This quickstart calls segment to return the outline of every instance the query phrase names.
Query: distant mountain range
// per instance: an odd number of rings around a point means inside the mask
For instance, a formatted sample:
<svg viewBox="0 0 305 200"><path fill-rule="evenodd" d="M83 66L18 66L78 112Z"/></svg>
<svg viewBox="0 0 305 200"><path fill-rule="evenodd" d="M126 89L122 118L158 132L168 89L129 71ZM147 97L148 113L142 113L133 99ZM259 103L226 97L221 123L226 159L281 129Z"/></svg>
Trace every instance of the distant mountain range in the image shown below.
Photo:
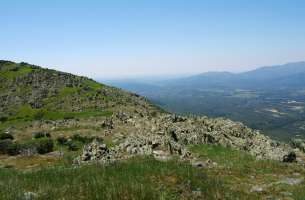
<svg viewBox="0 0 305 200"><path fill-rule="evenodd" d="M262 67L255 70L242 73L218 72L209 72L185 78L177 79L165 82L171 86L180 86L182 85L187 86L204 88L213 87L230 88L237 89L235 88L246 89L278 89L297 88L295 87L302 88L305 84L305 62L299 62L295 63L291 63L283 65L267 67Z"/></svg>
<svg viewBox="0 0 305 200"><path fill-rule="evenodd" d="M296 62L275 66L261 67L255 70L241 73L219 72L208 72L188 77L149 82L133 80L125 81L115 81L107 82L113 85L145 96L154 102L166 109L177 113L206 115L214 117L228 117L243 122L253 128L260 129L266 133L279 139L288 139L297 135L305 135L305 118L304 113L305 91L305 62Z"/></svg>

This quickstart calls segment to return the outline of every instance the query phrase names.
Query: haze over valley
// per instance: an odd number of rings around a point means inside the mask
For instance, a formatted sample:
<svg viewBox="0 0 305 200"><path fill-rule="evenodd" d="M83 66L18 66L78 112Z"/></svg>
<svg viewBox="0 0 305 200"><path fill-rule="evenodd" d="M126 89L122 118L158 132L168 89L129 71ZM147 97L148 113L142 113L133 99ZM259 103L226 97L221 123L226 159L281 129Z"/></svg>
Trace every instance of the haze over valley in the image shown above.
<svg viewBox="0 0 305 200"><path fill-rule="evenodd" d="M182 78L170 78L167 80L149 80L141 79L117 80L108 81L109 84L137 93L146 97L166 110L177 113L187 115L191 114L204 115L212 117L223 117L243 122L250 127L256 129L261 130L266 134L272 136L273 138L287 141L294 137L305 137L305 117L304 113L305 91L305 62L297 62L283 65L264 67L260 67L255 70L241 73L219 72L210 72Z"/></svg>

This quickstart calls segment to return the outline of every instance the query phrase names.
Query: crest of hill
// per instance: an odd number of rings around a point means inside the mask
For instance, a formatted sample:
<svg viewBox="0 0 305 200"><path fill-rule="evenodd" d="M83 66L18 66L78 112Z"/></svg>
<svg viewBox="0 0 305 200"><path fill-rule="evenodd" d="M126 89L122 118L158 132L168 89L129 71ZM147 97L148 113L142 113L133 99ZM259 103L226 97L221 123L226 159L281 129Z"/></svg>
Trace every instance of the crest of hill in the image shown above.
<svg viewBox="0 0 305 200"><path fill-rule="evenodd" d="M37 119L54 119L67 118L71 115L110 115L116 111L140 113L144 115L148 115L155 114L161 111L157 107L152 105L144 98L134 94L112 87L98 83L91 79L41 67L22 62L18 63L1 60L0 63L0 114L1 120L15 120L22 119L26 120Z"/></svg>

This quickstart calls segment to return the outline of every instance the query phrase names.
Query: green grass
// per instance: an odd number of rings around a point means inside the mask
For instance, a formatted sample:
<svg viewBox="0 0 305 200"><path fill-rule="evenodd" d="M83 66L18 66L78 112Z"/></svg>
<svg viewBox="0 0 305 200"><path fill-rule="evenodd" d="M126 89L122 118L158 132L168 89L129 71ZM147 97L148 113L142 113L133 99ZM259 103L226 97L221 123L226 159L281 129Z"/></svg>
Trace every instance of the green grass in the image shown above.
<svg viewBox="0 0 305 200"><path fill-rule="evenodd" d="M286 163L270 160L257 160L252 156L245 152L219 146L215 145L196 145L194 146L190 146L190 150L202 159L210 159L217 163L217 167L207 170L207 174L223 181L224 184L235 191L250 191L251 187L255 185L260 185L260 186L273 184L285 177L293 177L293 173L298 173L301 175L295 178L305 177L305 169L300 165L293 163ZM280 185L275 184L262 193L258 194L260 199L269 195L277 196L283 198L281 192L289 192L293 194L294 199L305 199L305 184L295 185L296 186Z"/></svg>
<svg viewBox="0 0 305 200"><path fill-rule="evenodd" d="M102 116L111 116L113 112L109 111L101 111L95 110L91 111L91 110L80 112L68 112L60 111L54 112L56 111L50 111L42 109L34 109L32 108L28 105L23 105L25 106L21 106L16 115L8 118L8 121L14 121L19 120L30 121L39 119L52 120L66 119L73 118L84 118Z"/></svg>
<svg viewBox="0 0 305 200"><path fill-rule="evenodd" d="M73 87L64 87L61 91L59 95L61 97L68 96L66 95L71 95L77 93L80 89L81 88Z"/></svg>
<svg viewBox="0 0 305 200"><path fill-rule="evenodd" d="M84 82L86 83L85 84L90 88L95 91L101 89L103 86L103 84L98 83L94 81L88 80Z"/></svg>
<svg viewBox="0 0 305 200"><path fill-rule="evenodd" d="M280 172L289 167L289 164L271 160L258 160L246 152L241 151L221 146L217 145L196 145L190 147L191 151L198 154L202 158L208 158L212 159L222 167L229 169L240 171L240 173L259 173L263 174L276 172L275 171Z"/></svg>
<svg viewBox="0 0 305 200"><path fill-rule="evenodd" d="M33 71L33 68L29 66L25 66L19 67L17 69L16 67L18 66L9 66L11 67L7 69L9 70L5 70L1 71L0 76L5 77L3 78L11 79L21 76L23 76ZM17 70L11 70L14 68L16 68L16 69Z"/></svg>
<svg viewBox="0 0 305 200"><path fill-rule="evenodd" d="M271 196L279 198L283 198L282 192L291 192L293 199L302 200L305 196L305 184L293 186L285 185L276 185L272 186L262 193L250 192L251 186L269 184L279 180L279 178L288 176L296 172L301 173L301 176L305 175L304 169L294 164L289 165L273 161L258 161L246 153L218 146L208 145L197 145L189 148L201 158L209 158L218 163L218 166L208 169L200 169L193 167L187 163L180 162L175 160L164 162L157 161L149 157L139 157L104 166L96 164L84 165L77 167L71 166L71 162L78 153L68 154L61 160L56 160L52 167L48 167L32 170L23 171L12 169L0 169L0 199L18 199L26 192L33 192L37 194L39 199L119 199L195 199L198 194L197 199L264 199ZM33 158L31 159L37 163L44 164L47 160L43 159Z"/></svg>
<svg viewBox="0 0 305 200"><path fill-rule="evenodd" d="M200 199L227 199L226 195L230 196L233 198L237 196L224 188L220 181L212 177L208 177L203 171L193 168L189 165L174 161L166 162L161 162L148 158L137 158L128 161L110 165L109 166L91 165L84 166L77 168L61 166L50 168L46 168L36 171L23 172L10 169L0 169L0 199L17 199L21 197L23 193L31 191L38 194L38 199L110 199L193 199L193 191L201 191L201 195Z"/></svg>
<svg viewBox="0 0 305 200"><path fill-rule="evenodd" d="M54 120L71 119L76 118L80 119L82 118L99 117L104 116L108 117L112 115L112 111L108 111L90 110L79 112L68 112L60 111L54 112L56 111L50 111L42 109L34 109L32 108L28 105L23 105L25 106L21 106L16 113L16 115L11 116L5 121L0 123L0 130L2 130L8 127L12 126L16 126L28 123L32 121L39 120Z"/></svg>
<svg viewBox="0 0 305 200"><path fill-rule="evenodd" d="M54 120L62 119L77 118L86 118L90 117L107 116L111 116L112 114L112 112L110 111L85 111L81 112L47 112L43 115L43 119Z"/></svg>

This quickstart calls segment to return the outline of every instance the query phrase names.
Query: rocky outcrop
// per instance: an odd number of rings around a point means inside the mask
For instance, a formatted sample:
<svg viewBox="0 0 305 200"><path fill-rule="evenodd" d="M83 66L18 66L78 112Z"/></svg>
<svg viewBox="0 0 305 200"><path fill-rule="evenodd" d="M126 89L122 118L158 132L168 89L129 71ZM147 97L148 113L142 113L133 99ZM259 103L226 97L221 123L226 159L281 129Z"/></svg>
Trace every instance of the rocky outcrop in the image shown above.
<svg viewBox="0 0 305 200"><path fill-rule="evenodd" d="M81 159L83 163L89 160L100 160L103 162L107 160L124 159L122 155L127 155L131 156L140 155L151 155L160 160L165 160L173 155L185 159L193 159L193 155L188 151L188 145L203 144L209 144L220 145L248 152L259 159L269 159L287 162L293 162L297 159L289 146L272 140L270 138L248 128L242 124L225 119L220 118L216 119L212 119L205 117L197 117L189 118L166 114L153 118L137 118L121 113L112 118L113 134L117 141L115 146L107 150L103 143L98 148L95 142L85 147ZM116 128L123 126L133 133L128 133L116 135Z"/></svg>
<svg viewBox="0 0 305 200"><path fill-rule="evenodd" d="M113 149L108 148L106 144L102 143L97 140L94 140L94 141L84 146L82 155L75 159L73 163L78 164L91 161L97 161L103 164L110 163L120 159L120 155Z"/></svg>

